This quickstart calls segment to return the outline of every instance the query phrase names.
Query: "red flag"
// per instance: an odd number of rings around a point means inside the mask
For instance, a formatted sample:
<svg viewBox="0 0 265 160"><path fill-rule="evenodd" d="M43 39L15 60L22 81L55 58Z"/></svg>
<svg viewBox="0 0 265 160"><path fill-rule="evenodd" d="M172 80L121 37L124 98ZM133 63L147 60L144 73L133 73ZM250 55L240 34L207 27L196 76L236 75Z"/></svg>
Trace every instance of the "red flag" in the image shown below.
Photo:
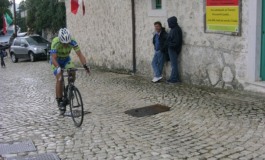
<svg viewBox="0 0 265 160"><path fill-rule="evenodd" d="M77 14L78 10L80 5L82 5L83 15L85 15L85 5L84 0L71 0L71 11L73 14Z"/></svg>
<svg viewBox="0 0 265 160"><path fill-rule="evenodd" d="M3 33L6 34L7 32L7 24L6 19L4 15L4 13L2 17L3 25Z"/></svg>
<svg viewBox="0 0 265 160"><path fill-rule="evenodd" d="M79 8L79 4L78 0L71 0L71 11L73 14L77 14L78 8Z"/></svg>

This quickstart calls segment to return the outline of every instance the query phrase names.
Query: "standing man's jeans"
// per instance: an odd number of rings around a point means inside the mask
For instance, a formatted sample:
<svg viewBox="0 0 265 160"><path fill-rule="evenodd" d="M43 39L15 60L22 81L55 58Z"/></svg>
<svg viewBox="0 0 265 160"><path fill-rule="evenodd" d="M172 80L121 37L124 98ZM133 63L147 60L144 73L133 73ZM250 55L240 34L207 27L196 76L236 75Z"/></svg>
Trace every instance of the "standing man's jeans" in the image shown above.
<svg viewBox="0 0 265 160"><path fill-rule="evenodd" d="M162 75L164 64L164 60L165 62L164 58L164 54L160 51L155 51L155 53L152 63L153 70L155 75L155 77L160 78L158 77L162 77Z"/></svg>
<svg viewBox="0 0 265 160"><path fill-rule="evenodd" d="M171 64L172 70L170 78L171 83L172 82L180 82L179 76L178 65L178 54L176 50L174 49L169 48L168 50Z"/></svg>

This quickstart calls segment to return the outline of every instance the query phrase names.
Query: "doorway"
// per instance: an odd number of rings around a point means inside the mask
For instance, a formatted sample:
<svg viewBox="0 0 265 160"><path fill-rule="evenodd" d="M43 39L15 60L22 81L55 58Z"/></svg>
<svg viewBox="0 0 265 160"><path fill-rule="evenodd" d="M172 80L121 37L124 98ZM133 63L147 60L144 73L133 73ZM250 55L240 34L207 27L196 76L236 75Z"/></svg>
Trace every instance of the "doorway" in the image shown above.
<svg viewBox="0 0 265 160"><path fill-rule="evenodd" d="M262 38L261 42L262 40L261 49L261 56L260 75L262 81L265 81L265 4L263 1L262 4L262 31L261 35L262 33L261 40Z"/></svg>

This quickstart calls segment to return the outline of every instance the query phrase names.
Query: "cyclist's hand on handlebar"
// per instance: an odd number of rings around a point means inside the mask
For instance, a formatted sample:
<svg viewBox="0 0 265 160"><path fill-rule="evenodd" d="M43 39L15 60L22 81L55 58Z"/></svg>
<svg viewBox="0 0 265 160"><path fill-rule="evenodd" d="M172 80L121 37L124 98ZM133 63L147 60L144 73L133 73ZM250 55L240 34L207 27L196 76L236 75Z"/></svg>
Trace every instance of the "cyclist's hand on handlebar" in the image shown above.
<svg viewBox="0 0 265 160"><path fill-rule="evenodd" d="M61 67L57 67L54 71L54 75L56 76L61 73Z"/></svg>
<svg viewBox="0 0 265 160"><path fill-rule="evenodd" d="M90 75L91 74L90 69L87 65L88 64L84 64L83 66L87 73L88 74Z"/></svg>

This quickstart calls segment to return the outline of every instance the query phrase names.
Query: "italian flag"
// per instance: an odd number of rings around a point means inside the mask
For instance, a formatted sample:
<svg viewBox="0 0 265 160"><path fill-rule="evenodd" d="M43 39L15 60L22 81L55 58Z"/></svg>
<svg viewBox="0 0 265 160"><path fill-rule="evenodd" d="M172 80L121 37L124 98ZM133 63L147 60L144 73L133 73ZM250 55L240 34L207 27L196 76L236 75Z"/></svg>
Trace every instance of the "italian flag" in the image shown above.
<svg viewBox="0 0 265 160"><path fill-rule="evenodd" d="M10 16L6 13L7 14L3 14L2 18L3 24L3 31L5 35L7 32L7 27L12 24L13 21Z"/></svg>
<svg viewBox="0 0 265 160"><path fill-rule="evenodd" d="M85 15L85 9L84 0L71 0L71 11L73 14L77 14L79 7L80 6L82 5L83 15Z"/></svg>
<svg viewBox="0 0 265 160"><path fill-rule="evenodd" d="M3 13L2 17L3 27L3 33L6 34L7 32L7 22L5 17Z"/></svg>

